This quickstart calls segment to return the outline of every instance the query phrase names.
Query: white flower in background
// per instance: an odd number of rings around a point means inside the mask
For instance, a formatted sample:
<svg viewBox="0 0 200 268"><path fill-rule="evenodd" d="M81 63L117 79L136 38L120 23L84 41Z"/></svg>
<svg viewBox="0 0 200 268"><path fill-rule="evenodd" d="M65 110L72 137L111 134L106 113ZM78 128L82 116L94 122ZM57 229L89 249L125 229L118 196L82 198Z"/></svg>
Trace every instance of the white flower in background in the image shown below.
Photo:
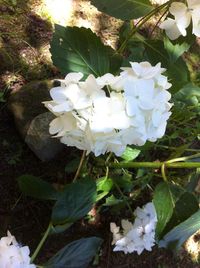
<svg viewBox="0 0 200 268"><path fill-rule="evenodd" d="M195 36L200 37L200 14L199 16L200 12L200 1L198 0L187 0L188 6L189 11L190 9L192 19L193 29L192 31L194 35L197 35Z"/></svg>
<svg viewBox="0 0 200 268"><path fill-rule="evenodd" d="M186 34L186 30L181 28L180 25L178 25L176 20L170 18L166 18L168 19L164 21L160 24L160 28L164 30L165 30L165 31L167 35L171 40L175 40L176 39L180 36L182 35L185 36ZM182 29L182 33L181 31Z"/></svg>
<svg viewBox="0 0 200 268"><path fill-rule="evenodd" d="M119 227L115 223L111 223L110 229L113 234L113 238L112 245L115 244L113 251L122 251L126 254L129 253L136 252L141 255L144 249L151 251L153 246L155 245L155 230L157 222L157 217L154 205L150 202L145 205L142 209L138 207L133 214L136 216L134 223L132 224L128 221L122 220L122 229L121 233Z"/></svg>
<svg viewBox="0 0 200 268"><path fill-rule="evenodd" d="M36 268L35 264L30 264L30 251L28 246L22 246L18 244L14 236L12 236L9 231L6 238L5 236L0 239L0 267L3 268Z"/></svg>
<svg viewBox="0 0 200 268"><path fill-rule="evenodd" d="M96 157L107 152L112 152L118 156L122 155L125 150L127 145L135 145L142 146L148 140L153 142L164 135L168 119L171 114L170 109L172 105L169 102L171 95L167 90L171 85L163 74L166 69L161 68L161 63L153 66L148 62L131 62L131 67L124 67L118 77L108 73L101 77L96 78L90 74L85 81L80 81L84 74L78 73L69 73L61 83L61 87L55 87L50 90L50 94L53 100L44 102L45 106L57 117L50 123L49 133L55 137L59 137L61 142L69 146L74 146L89 153L93 152Z"/></svg>
<svg viewBox="0 0 200 268"><path fill-rule="evenodd" d="M193 28L192 29L192 33L198 37L200 37L200 15L199 17L200 11L200 1L198 0L187 0L187 5L183 3L177 2L173 2L170 7L169 11L174 17L174 19L169 18L163 22L161 23L160 28L165 30L168 37L172 40L178 39L177 38L181 35L185 37L187 33L186 30L190 24L192 19Z"/></svg>

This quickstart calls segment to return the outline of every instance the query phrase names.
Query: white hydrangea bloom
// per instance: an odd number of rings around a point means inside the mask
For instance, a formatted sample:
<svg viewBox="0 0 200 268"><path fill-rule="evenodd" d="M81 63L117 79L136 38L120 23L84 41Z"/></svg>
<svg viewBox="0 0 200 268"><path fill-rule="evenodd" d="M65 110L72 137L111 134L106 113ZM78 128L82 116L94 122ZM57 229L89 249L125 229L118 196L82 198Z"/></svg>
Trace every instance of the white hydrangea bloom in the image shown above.
<svg viewBox="0 0 200 268"><path fill-rule="evenodd" d="M122 71L118 77L108 73L101 77L95 78L92 74L84 81L79 80L84 76L80 73L71 73L66 76L65 80L61 80L61 86L50 89L50 94L53 100L43 103L56 117L50 124L49 132L56 137L60 138L61 142L69 146L74 146L89 153L92 152L97 156L109 152L113 152L118 156L122 155L125 150L127 145L135 145L142 146L148 140L153 142L164 135L167 123L170 113L171 104L169 102L171 96L167 89L172 85L167 81L167 77L161 74L166 70L162 68L160 63L153 67L149 62L131 62L131 67L122 68ZM104 89L107 88L107 96Z"/></svg>
<svg viewBox="0 0 200 268"><path fill-rule="evenodd" d="M14 236L12 236L9 231L6 237L2 237L0 240L0 267L3 268L36 268L35 264L30 264L30 251L28 247L29 246L20 246L17 242Z"/></svg>
<svg viewBox="0 0 200 268"><path fill-rule="evenodd" d="M113 234L113 238L112 245L115 244L113 251L123 251L125 254L135 252L140 255L144 249L151 251L153 246L155 245L155 230L157 222L157 217L154 205L150 202L145 205L142 209L138 207L133 214L136 216L135 220L133 224L128 221L122 220L122 229L121 233L119 227L115 223L111 223L110 229Z"/></svg>
<svg viewBox="0 0 200 268"><path fill-rule="evenodd" d="M172 40L178 39L177 38L181 35L185 37L187 33L186 30L190 24L192 19L193 28L192 33L198 37L200 37L200 15L199 17L200 11L200 1L198 0L187 0L187 5L183 3L177 2L173 2L170 7L169 11L174 17L174 19L169 18L163 22L161 23L160 28L165 30L168 37Z"/></svg>

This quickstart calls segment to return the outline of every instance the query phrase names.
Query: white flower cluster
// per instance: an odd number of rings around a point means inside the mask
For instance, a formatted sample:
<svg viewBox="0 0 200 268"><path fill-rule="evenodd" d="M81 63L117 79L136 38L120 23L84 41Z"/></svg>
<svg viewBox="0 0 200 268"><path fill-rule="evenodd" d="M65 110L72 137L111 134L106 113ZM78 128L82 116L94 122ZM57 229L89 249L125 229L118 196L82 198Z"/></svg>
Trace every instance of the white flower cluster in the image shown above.
<svg viewBox="0 0 200 268"><path fill-rule="evenodd" d="M36 268L35 264L30 264L30 255L29 257L30 251L28 247L29 246L23 246L23 247L18 244L14 236L12 236L9 231L6 237L2 237L0 240L0 267L3 268Z"/></svg>
<svg viewBox="0 0 200 268"><path fill-rule="evenodd" d="M140 146L144 145L147 140L154 142L164 135L168 119L171 114L169 111L172 105L168 102L172 96L167 90L172 85L167 81L167 77L161 74L166 70L161 67L160 63L154 66L147 62L131 62L131 67L123 68L119 76L114 76L108 73L101 77L95 78L92 74L84 81L80 81L83 76L83 73L69 73L61 82L61 86L50 89L50 94L53 100L44 102L45 106L57 117L50 124L49 132L55 137L59 137L61 142L69 146L74 146L82 150L86 150L87 153L92 152L97 156L106 152L113 152L118 156L122 155L127 145L136 145Z"/></svg>
<svg viewBox="0 0 200 268"><path fill-rule="evenodd" d="M145 205L142 209L138 207L133 214L136 216L135 220L133 224L127 220L122 220L121 223L123 229L120 233L120 228L114 223L110 223L110 229L113 234L113 238L112 245L115 245L113 251L123 251L125 254L135 252L140 255L144 249L151 251L151 250L155 243L155 231L157 220L157 216L154 205L150 202Z"/></svg>
<svg viewBox="0 0 200 268"><path fill-rule="evenodd" d="M186 29L190 24L192 19L192 33L198 37L200 37L200 1L198 0L187 0L187 5L183 3L179 2L173 2L170 7L169 11L174 17L174 19L169 18L162 23L161 22L160 28L165 30L168 37L172 40L173 40L177 39L180 35L185 36L187 35Z"/></svg>

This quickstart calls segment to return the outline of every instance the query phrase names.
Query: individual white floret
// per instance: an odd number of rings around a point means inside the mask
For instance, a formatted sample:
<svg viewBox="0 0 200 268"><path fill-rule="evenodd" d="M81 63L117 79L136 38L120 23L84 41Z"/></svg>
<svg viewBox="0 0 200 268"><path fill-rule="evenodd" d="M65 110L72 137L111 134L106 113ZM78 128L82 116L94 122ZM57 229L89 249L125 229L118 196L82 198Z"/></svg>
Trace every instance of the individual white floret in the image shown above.
<svg viewBox="0 0 200 268"><path fill-rule="evenodd" d="M90 107L92 104L93 99L105 96L105 92L101 90L101 87L97 84L96 80L93 75L89 75L85 82L81 82L77 81L83 76L81 73L75 74L77 73L71 73L66 76L65 80L62 80L61 86L52 88L50 91L50 94L53 100L44 102L45 106L51 111L56 114L61 113L67 112L75 110L84 109Z"/></svg>
<svg viewBox="0 0 200 268"><path fill-rule="evenodd" d="M0 267L3 268L36 268L35 264L30 264L30 251L28 246L22 246L18 244L14 236L12 236L9 231L6 238L5 236L0 239Z"/></svg>
<svg viewBox="0 0 200 268"><path fill-rule="evenodd" d="M181 35L185 37L187 33L186 30L190 24L192 19L192 33L198 37L200 37L200 15L199 17L200 11L200 1L198 0L187 0L187 5L183 3L177 2L173 2L170 7L169 11L174 17L174 19L168 18L168 19L161 23L160 28L165 30L168 37L172 40L178 39L177 38Z"/></svg>

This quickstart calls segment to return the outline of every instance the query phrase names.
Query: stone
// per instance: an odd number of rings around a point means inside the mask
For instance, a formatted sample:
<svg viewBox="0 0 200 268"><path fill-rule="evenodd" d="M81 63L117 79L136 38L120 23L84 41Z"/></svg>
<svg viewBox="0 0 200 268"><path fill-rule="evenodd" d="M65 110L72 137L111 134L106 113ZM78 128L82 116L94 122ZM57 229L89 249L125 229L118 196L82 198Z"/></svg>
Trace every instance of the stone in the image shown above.
<svg viewBox="0 0 200 268"><path fill-rule="evenodd" d="M8 107L11 112L14 116L15 122L18 130L22 137L25 138L27 132L31 122L36 116L42 113L47 112L47 110L42 103L43 101L50 100L50 98L49 89L53 86L53 82L51 81L44 81L40 82L36 81L37 82L31 82L26 85L21 87L17 92L11 93L11 94L8 100Z"/></svg>
<svg viewBox="0 0 200 268"><path fill-rule="evenodd" d="M50 112L45 112L35 117L32 121L27 132L25 139L25 141L30 148L40 160L45 161L47 161L53 159L57 153L61 151L64 146L60 143L59 139L53 138L52 137L49 133L49 123L56 117Z"/></svg>
<svg viewBox="0 0 200 268"><path fill-rule="evenodd" d="M42 102L47 101L51 99L49 91L53 86L59 85L59 82L55 80L46 80L44 81L39 81L31 82L26 85L21 87L18 91L11 94L8 100L8 108L11 112L13 114L16 126L20 134L25 141L38 158L44 161L52 159L58 152L62 150L63 146L61 146L59 140L51 138L50 140L50 135L47 133L49 128L48 123L54 118L46 114L48 110L44 106ZM44 120L44 122L41 121Z"/></svg>

